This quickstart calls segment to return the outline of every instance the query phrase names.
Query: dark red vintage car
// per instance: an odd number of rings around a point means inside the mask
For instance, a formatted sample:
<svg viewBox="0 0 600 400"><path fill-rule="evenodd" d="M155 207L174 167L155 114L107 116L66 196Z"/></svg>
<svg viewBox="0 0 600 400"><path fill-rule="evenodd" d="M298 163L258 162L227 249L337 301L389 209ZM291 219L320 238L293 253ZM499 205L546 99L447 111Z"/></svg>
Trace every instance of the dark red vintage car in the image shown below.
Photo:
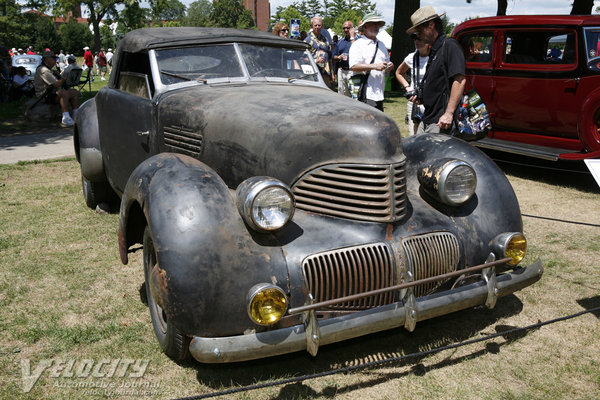
<svg viewBox="0 0 600 400"><path fill-rule="evenodd" d="M468 85L475 87L486 104L492 124L492 129L486 138L476 142L475 146L548 160L578 160L600 157L600 16L523 15L481 18L464 22L455 28L453 35L462 44L465 51L468 81Z"/></svg>

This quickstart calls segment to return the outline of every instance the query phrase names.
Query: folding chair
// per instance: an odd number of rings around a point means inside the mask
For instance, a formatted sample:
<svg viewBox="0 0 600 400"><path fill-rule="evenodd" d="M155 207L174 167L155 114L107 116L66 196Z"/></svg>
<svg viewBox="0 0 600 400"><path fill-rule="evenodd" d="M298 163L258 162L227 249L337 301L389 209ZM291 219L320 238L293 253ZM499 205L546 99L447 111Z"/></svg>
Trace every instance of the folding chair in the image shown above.
<svg viewBox="0 0 600 400"><path fill-rule="evenodd" d="M68 75L67 75L65 84L70 88L73 87L78 87L81 81L81 77L83 70L80 68L74 68L70 70Z"/></svg>
<svg viewBox="0 0 600 400"><path fill-rule="evenodd" d="M91 68L87 68L85 73L85 77L82 79L80 79L77 85L77 88L81 95L82 90L88 90L91 94L91 83L92 79L91 72ZM86 89L86 85L89 87Z"/></svg>

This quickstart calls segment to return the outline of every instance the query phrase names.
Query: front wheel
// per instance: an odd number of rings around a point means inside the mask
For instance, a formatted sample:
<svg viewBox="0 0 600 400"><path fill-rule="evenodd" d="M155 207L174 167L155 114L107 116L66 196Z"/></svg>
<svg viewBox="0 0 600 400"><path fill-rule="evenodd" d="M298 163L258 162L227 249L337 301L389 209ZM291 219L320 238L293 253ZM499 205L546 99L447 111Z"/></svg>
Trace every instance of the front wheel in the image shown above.
<svg viewBox="0 0 600 400"><path fill-rule="evenodd" d="M172 359L176 361L183 361L189 358L189 348L190 338L179 331L174 325L169 322L166 314L153 297L151 289L151 280L153 268L157 265L157 258L152 236L148 227L144 229L143 246L143 252L145 283L145 289L153 327L156 337L163 352Z"/></svg>
<svg viewBox="0 0 600 400"><path fill-rule="evenodd" d="M87 206L92 209L96 209L96 206L101 203L108 203L110 204L117 201L119 199L108 183L104 182L92 182L90 181L82 175L81 178L83 195Z"/></svg>

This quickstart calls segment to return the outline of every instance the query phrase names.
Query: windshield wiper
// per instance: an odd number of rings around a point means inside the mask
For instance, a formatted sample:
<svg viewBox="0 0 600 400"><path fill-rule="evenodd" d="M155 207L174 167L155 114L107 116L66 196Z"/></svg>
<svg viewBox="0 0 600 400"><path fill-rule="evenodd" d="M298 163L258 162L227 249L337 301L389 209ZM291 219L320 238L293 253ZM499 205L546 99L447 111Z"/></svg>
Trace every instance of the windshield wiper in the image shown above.
<svg viewBox="0 0 600 400"><path fill-rule="evenodd" d="M193 80L189 78L184 76L169 72L165 71L160 71L160 73L165 75L170 76L181 79L186 81L190 81Z"/></svg>

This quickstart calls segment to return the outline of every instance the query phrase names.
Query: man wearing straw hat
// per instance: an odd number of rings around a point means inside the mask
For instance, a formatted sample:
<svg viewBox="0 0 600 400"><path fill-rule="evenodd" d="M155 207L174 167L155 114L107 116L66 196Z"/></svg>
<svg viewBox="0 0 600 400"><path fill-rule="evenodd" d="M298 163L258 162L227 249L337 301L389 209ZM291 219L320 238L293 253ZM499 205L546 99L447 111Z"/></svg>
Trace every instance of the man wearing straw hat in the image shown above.
<svg viewBox="0 0 600 400"><path fill-rule="evenodd" d="M455 39L446 37L443 33L443 28L441 18L444 14L438 15L432 6L424 6L411 15L412 27L408 29L407 33L432 46L426 72L422 81L422 93L418 99L425 107L425 111L417 133L450 133L453 125L455 111L463 94L465 85L465 61L461 46ZM415 95L410 101L418 100Z"/></svg>
<svg viewBox="0 0 600 400"><path fill-rule="evenodd" d="M379 31L386 23L381 16L374 14L366 14L359 25L359 29L363 28L363 35L350 46L349 57L349 63L350 69L354 74L361 73L368 74L366 90L366 96L365 103L374 106L383 112L384 86L385 73L393 69L393 63L390 61L388 52L384 44L376 39Z"/></svg>

